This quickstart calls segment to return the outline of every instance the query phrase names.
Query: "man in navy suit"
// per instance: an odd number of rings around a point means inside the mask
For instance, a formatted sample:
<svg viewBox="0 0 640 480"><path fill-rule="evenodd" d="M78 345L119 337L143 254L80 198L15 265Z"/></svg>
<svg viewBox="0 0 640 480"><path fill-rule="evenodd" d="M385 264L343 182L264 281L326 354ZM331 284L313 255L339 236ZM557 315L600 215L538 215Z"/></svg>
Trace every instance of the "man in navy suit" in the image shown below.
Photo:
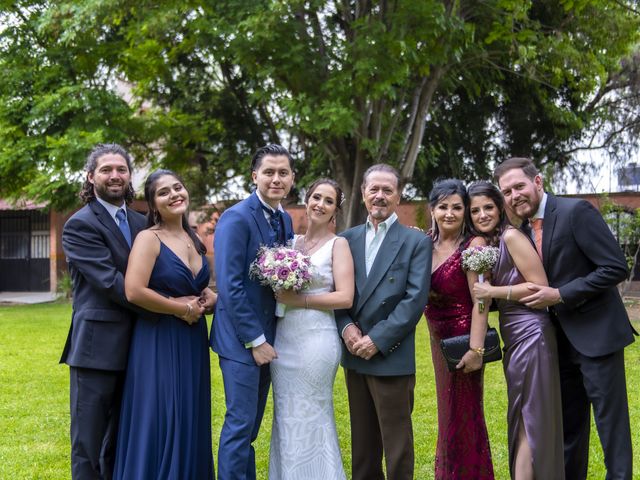
<svg viewBox="0 0 640 480"><path fill-rule="evenodd" d="M549 286L531 285L532 294L520 300L530 307L548 309L557 328L562 397L565 461L565 475L567 480L587 478L590 427L590 407L593 406L594 417L603 450L608 479L632 479L632 453L624 359L624 347L632 343L634 331L616 287L628 274L626 260L614 237L598 211L585 200L556 197L544 191L542 179L532 161L526 158L510 158L496 168L494 175L504 196L507 207L518 217L524 220L523 229L536 245L549 281Z"/></svg>
<svg viewBox="0 0 640 480"><path fill-rule="evenodd" d="M275 300L272 290L249 277L249 266L255 259L260 245L282 244L294 237L291 218L282 208L280 203L290 191L294 178L291 155L284 147L271 144L258 149L251 160L252 179L257 188L253 194L224 212L217 223L214 244L218 297L210 341L213 350L218 354L225 390L226 414L220 437L218 456L218 480L256 479L255 454L252 444L258 434L270 386L270 362L278 356L273 347L275 332Z"/></svg>
<svg viewBox="0 0 640 480"><path fill-rule="evenodd" d="M421 231L401 225L395 212L399 203L402 189L399 175L396 169L386 164L377 164L369 168L362 177L361 194L369 215L366 223L343 232L352 252L355 271L355 296L351 309L336 311L336 322L344 342L342 364L345 370L351 423L352 457L352 480L384 480L383 455L386 465L386 478L397 480L412 480L414 476L414 445L411 415L414 401L415 377L415 328L427 303L430 286L432 247L431 239Z"/></svg>
<svg viewBox="0 0 640 480"><path fill-rule="evenodd" d="M73 309L71 326L60 362L70 365L71 460L72 478L76 480L111 479L112 475L121 391L135 312L140 310L127 301L124 289L124 276L132 241L146 223L144 216L126 207L133 199L130 157L123 147L116 144L99 144L92 150L85 165L86 179L80 195L85 205L68 220L63 229L62 242L73 284Z"/></svg>

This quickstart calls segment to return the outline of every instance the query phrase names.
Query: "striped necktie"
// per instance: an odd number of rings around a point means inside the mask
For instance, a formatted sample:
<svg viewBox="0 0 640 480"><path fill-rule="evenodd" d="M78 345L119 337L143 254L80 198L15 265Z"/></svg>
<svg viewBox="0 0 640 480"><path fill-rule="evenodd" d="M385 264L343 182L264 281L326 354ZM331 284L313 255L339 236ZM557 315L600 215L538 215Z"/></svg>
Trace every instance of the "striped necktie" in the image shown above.
<svg viewBox="0 0 640 480"><path fill-rule="evenodd" d="M530 222L531 226L534 233L534 237L535 245L537 252L542 260L542 245L543 223L543 219L541 218L531 219Z"/></svg>

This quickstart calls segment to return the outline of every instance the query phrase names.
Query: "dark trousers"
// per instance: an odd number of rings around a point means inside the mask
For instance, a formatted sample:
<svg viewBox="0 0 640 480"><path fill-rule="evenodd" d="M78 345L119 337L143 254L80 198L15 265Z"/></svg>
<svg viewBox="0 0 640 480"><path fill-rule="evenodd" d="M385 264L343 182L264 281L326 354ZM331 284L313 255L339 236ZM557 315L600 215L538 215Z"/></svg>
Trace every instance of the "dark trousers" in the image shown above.
<svg viewBox="0 0 640 480"><path fill-rule="evenodd" d="M70 367L71 467L73 480L111 480L113 473L117 430L124 377L124 372Z"/></svg>
<svg viewBox="0 0 640 480"><path fill-rule="evenodd" d="M222 373L225 393L226 413L220 436L218 455L218 480L256 480L255 453L253 443L258 435L267 400L270 384L270 368L269 364L261 366L250 365L219 357L219 362Z"/></svg>
<svg viewBox="0 0 640 480"><path fill-rule="evenodd" d="M590 428L590 408L593 404L594 419L604 454L604 460L607 472L606 480L632 480L632 451L624 361L624 349L602 357L588 357L578 352L571 344L561 328L557 328L559 359L561 379L566 480L583 480L587 478Z"/></svg>
<svg viewBox="0 0 640 480"><path fill-rule="evenodd" d="M414 448L411 416L414 402L415 375L397 376L375 376L359 374L352 370L345 369L351 424L352 458L352 480L384 480L382 460L384 454L387 477L391 480L413 480L414 466Z"/></svg>

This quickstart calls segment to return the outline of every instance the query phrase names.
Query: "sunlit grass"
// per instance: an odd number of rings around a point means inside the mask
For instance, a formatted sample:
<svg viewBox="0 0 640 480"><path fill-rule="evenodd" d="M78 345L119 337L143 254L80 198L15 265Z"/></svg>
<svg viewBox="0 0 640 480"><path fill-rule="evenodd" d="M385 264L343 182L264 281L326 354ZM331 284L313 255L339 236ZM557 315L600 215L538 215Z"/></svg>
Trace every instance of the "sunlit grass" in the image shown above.
<svg viewBox="0 0 640 480"><path fill-rule="evenodd" d="M0 479L70 479L69 445L68 380L68 367L57 364L68 330L71 310L69 304L47 304L43 305L0 307ZM426 324L423 320L419 325L417 337L417 383L415 395L414 422L416 461L416 479L433 479L433 461L437 432L437 419L435 391ZM500 364L494 363L486 367L485 380L485 412L489 431L496 478L509 479L506 437L506 389ZM625 350L634 448L634 464L636 475L640 473L640 369L640 341ZM336 418L346 472L350 472L350 442L347 398L343 374L339 369L334 392ZM217 358L212 353L212 431L215 457L219 435L224 415L224 396ZM256 448L259 479L267 479L269 440L271 426L271 403L269 402ZM604 478L604 467L597 435L592 429L589 478Z"/></svg>

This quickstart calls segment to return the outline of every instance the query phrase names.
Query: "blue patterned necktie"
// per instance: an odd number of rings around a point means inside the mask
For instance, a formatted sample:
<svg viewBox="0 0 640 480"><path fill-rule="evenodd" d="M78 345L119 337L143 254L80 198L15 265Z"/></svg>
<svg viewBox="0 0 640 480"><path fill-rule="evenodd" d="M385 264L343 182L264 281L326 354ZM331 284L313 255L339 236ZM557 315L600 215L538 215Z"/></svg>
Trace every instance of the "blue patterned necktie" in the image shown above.
<svg viewBox="0 0 640 480"><path fill-rule="evenodd" d="M118 226L129 246L131 248L132 241L131 237L131 233L127 219L126 212L122 208L117 211L116 216L118 220Z"/></svg>
<svg viewBox="0 0 640 480"><path fill-rule="evenodd" d="M282 226L282 212L276 209L275 211L270 209L264 205L262 205L263 210L269 214L270 236L270 245L280 244L284 244L284 236Z"/></svg>

